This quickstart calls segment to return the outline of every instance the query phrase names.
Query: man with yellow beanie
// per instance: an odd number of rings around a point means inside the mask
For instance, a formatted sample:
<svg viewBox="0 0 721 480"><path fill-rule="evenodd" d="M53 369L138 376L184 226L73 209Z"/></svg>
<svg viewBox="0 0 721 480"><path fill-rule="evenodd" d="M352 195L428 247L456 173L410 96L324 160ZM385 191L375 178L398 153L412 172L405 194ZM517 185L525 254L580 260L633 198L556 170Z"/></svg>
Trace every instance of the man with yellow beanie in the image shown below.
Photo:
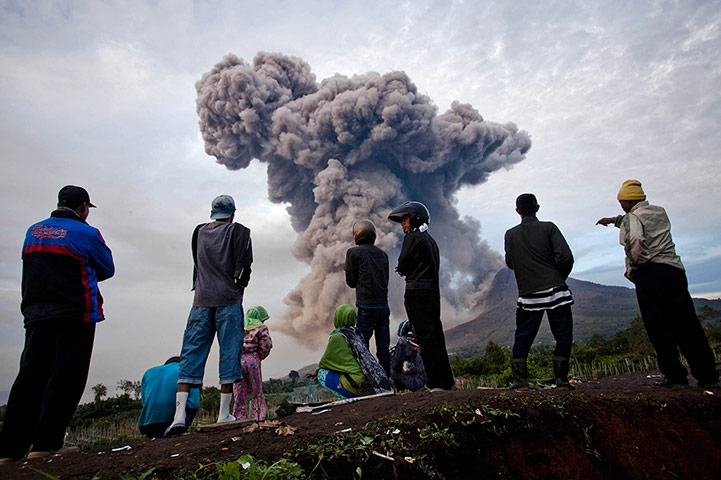
<svg viewBox="0 0 721 480"><path fill-rule="evenodd" d="M690 295L684 267L672 241L670 222L664 208L648 204L640 181L631 179L624 182L617 197L625 215L601 218L597 223L606 226L612 223L620 230L620 243L624 246L626 254L626 277L635 284L638 303L647 333L657 353L658 365L665 378L659 385L672 387L688 385L688 372L679 360L679 349L686 359L690 368L700 387L718 387L719 375L715 367L715 358L699 321Z"/></svg>

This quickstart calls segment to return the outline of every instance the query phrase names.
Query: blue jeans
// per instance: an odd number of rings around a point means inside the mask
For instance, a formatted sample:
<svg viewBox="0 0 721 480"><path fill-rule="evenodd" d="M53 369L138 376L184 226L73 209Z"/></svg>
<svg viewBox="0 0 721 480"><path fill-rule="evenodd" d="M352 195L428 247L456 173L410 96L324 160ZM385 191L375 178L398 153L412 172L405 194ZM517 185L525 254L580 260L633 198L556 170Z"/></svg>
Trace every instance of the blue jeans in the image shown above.
<svg viewBox="0 0 721 480"><path fill-rule="evenodd" d="M550 327L556 343L554 355L562 357L569 358L570 356L573 338L572 331L573 327L571 305L563 305L553 309L536 311L528 311L517 307L516 316L516 324L515 341L513 347L513 358L527 358L529 351L536 336L542 320L544 312L547 314Z"/></svg>
<svg viewBox="0 0 721 480"><path fill-rule="evenodd" d="M390 337L389 323L390 313L390 308L386 305L376 307L358 306L358 310L356 328L362 336L368 347L370 339L375 332L376 354L378 361L386 373L390 378L390 357L389 353Z"/></svg>
<svg viewBox="0 0 721 480"><path fill-rule="evenodd" d="M234 383L240 380L242 376L241 360L244 337L244 318L241 301L233 305L220 307L192 307L189 316L184 335L180 359L180 365L178 383L185 383L197 386L202 385L206 361L216 332L219 345L219 376L221 385Z"/></svg>

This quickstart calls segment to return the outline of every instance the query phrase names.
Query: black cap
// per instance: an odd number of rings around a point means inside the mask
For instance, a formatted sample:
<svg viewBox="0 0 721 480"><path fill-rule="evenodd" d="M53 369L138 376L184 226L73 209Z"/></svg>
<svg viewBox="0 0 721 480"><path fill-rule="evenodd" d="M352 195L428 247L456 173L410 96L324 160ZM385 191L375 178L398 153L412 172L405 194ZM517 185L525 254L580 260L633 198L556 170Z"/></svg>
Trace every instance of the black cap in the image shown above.
<svg viewBox="0 0 721 480"><path fill-rule="evenodd" d="M65 207L75 209L83 203L87 203L88 207L97 207L91 203L88 192L83 188L78 186L68 185L60 190L58 194L58 207Z"/></svg>

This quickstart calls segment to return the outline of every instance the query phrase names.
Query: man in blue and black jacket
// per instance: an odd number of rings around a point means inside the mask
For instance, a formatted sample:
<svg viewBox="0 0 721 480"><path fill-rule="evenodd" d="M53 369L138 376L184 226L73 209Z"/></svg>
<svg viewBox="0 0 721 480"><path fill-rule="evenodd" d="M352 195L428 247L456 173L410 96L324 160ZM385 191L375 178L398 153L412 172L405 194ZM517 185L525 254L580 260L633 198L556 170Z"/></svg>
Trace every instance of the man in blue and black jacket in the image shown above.
<svg viewBox="0 0 721 480"><path fill-rule="evenodd" d="M87 224L86 220L93 205L86 190L76 186L64 186L58 194L58 209L52 212L49 218L33 225L28 229L23 247L22 300L21 306L26 332L24 348L20 362L20 369L9 396L3 429L0 435L0 461L4 463L22 458L32 446L28 459L47 456L61 449L66 429L79 402L86 384L90 364L96 324L104 319L103 300L98 288L98 282L114 276L114 265L112 255L98 229Z"/></svg>

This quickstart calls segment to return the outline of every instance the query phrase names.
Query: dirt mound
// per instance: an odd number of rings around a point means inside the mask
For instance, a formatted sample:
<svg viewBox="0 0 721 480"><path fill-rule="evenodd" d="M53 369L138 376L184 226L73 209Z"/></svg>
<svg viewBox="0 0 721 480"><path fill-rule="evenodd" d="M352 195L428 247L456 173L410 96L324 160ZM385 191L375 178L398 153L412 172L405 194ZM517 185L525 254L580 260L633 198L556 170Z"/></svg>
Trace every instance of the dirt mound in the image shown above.
<svg viewBox="0 0 721 480"><path fill-rule="evenodd" d="M233 461L245 453L272 463L286 454L315 478L351 478L359 468L363 478L514 478L533 479L670 478L721 479L721 390L708 391L694 386L681 389L654 387L648 373L636 373L582 384L573 392L549 390L522 392L490 390L423 392L364 400L317 413L297 413L279 420L296 429L292 435L278 435L275 427L243 433L240 428L217 432L195 433L171 439L146 440L130 444L127 450L111 451L123 444L87 450L43 460L24 461L0 466L0 478L47 478L33 469L37 469L64 480L87 478L115 479L125 472L139 475L155 466L154 476L171 479L180 469L195 471L200 464Z"/></svg>

